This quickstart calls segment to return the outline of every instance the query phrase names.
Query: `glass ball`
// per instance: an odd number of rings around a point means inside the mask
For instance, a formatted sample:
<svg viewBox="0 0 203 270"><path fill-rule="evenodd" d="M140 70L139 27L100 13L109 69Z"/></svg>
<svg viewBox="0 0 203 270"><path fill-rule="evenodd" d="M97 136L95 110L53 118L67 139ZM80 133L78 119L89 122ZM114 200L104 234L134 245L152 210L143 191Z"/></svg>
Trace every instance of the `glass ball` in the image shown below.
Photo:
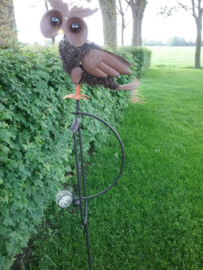
<svg viewBox="0 0 203 270"><path fill-rule="evenodd" d="M71 204L73 200L73 195L70 191L66 190L63 190L59 192L56 196L56 203L60 206L58 207L65 208L66 208L71 205Z"/></svg>

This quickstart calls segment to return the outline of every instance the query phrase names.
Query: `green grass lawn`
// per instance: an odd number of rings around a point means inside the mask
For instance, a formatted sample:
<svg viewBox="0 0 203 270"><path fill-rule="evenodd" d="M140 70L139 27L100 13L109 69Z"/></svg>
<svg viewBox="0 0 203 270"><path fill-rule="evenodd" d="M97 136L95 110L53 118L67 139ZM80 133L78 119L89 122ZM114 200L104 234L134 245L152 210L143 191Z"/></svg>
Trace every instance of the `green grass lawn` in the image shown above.
<svg viewBox="0 0 203 270"><path fill-rule="evenodd" d="M124 144L126 157L124 172L121 178L115 187L105 195L89 201L88 207L90 237L93 265L93 270L187 270L203 270L203 264L203 104L203 81L202 70L197 70L190 68L172 68L168 51L164 54L169 58L163 64L168 63L169 67L161 68L155 66L162 64L161 55L156 51L153 56L153 66L144 75L138 94L142 102L129 104L123 124L118 127L118 132ZM79 209L71 207L65 210L59 209L54 202L47 213L47 218L39 229L38 235L34 236L30 244L30 251L23 261L28 263L24 269L35 270L84 270L88 269L88 263L84 231L81 227ZM92 194L108 186L113 179L118 169L120 153L118 143L113 140L101 147L96 145L87 174L87 193ZM186 66L191 64L185 60ZM75 176L71 181L75 184Z"/></svg>

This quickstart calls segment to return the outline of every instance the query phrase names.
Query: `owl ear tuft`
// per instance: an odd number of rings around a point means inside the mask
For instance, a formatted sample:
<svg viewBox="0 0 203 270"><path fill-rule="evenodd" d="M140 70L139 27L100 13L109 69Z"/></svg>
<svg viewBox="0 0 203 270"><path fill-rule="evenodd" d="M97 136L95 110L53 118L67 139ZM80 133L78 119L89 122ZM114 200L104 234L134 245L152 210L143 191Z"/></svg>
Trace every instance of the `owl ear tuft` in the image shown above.
<svg viewBox="0 0 203 270"><path fill-rule="evenodd" d="M55 0L49 0L49 2L53 9L60 11L64 16L64 17L68 15L69 11L69 8L67 3L63 3L63 1Z"/></svg>
<svg viewBox="0 0 203 270"><path fill-rule="evenodd" d="M67 20L67 21L64 28L67 41L73 46L77 47L81 47L86 41L87 40L88 30L86 22L82 19L77 17L72 17Z"/></svg>
<svg viewBox="0 0 203 270"><path fill-rule="evenodd" d="M74 6L70 11L68 15L68 17L77 17L82 18L87 17L92 15L96 12L97 12L98 9L90 10L92 9L80 7Z"/></svg>
<svg viewBox="0 0 203 270"><path fill-rule="evenodd" d="M55 37L58 33L58 32L61 28L63 24L63 17L61 13L57 10L52 10L54 9L47 11L43 16L40 23L40 27L42 35L47 38L51 38ZM56 17L60 20L60 22L57 26L53 26L51 23L52 18L53 18Z"/></svg>

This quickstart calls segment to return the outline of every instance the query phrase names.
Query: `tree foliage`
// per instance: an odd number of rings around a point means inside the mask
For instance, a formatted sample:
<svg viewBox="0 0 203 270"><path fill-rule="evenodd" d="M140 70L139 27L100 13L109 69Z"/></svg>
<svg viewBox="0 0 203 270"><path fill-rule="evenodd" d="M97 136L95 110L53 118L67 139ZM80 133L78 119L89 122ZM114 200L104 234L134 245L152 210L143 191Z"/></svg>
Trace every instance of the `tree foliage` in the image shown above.
<svg viewBox="0 0 203 270"><path fill-rule="evenodd" d="M146 46L182 46L180 47L185 46L195 46L195 42L193 41L186 41L184 38L176 36L174 37L169 38L167 42L165 44L163 41L157 40L148 40L144 39L143 41L143 45Z"/></svg>
<svg viewBox="0 0 203 270"><path fill-rule="evenodd" d="M176 37L169 38L168 42L166 43L170 46L185 46L186 44L186 42L184 38L175 36Z"/></svg>

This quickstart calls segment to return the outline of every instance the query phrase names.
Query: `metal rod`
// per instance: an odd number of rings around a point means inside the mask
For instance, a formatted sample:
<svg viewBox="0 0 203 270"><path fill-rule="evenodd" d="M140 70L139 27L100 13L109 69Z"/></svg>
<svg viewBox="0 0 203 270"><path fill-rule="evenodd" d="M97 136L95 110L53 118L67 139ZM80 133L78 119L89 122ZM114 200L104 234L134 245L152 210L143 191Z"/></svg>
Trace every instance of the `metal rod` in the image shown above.
<svg viewBox="0 0 203 270"><path fill-rule="evenodd" d="M81 160L82 174L83 181L84 195L84 196L88 195L86 193L86 188L85 173L84 165L83 152L82 144L81 131L81 127L79 127L78 131L79 135L80 149ZM85 224L87 220L87 200L85 200Z"/></svg>
<svg viewBox="0 0 203 270"><path fill-rule="evenodd" d="M85 226L86 235L87 245L88 254L89 264L89 270L92 270L92 266L91 255L90 248L89 233L88 225L88 221L87 219Z"/></svg>
<svg viewBox="0 0 203 270"><path fill-rule="evenodd" d="M76 100L76 111L78 114L79 110L79 100Z"/></svg>
<svg viewBox="0 0 203 270"><path fill-rule="evenodd" d="M76 161L76 165L77 177L78 181L79 197L80 203L81 219L84 226L85 221L84 223L84 220L83 210L82 199L81 187L80 174L79 161L78 157L77 142L76 133L73 134L74 143L75 157Z"/></svg>
<svg viewBox="0 0 203 270"><path fill-rule="evenodd" d="M91 255L90 246L89 233L87 215L87 200L85 200L85 214L84 216L83 208L83 204L81 188L80 168L78 154L77 142L76 133L74 133L73 136L74 142L74 146L76 162L76 166L78 182L79 194L80 205L81 219L82 223L84 226L85 231L86 235L87 248L88 254L89 270L92 270L92 266ZM81 161L82 174L83 184L84 196L86 196L86 191L85 172L84 165L83 152L82 143L81 128L79 125L78 131L77 131L79 135L80 153ZM76 111L79 112L79 100L77 100L76 103Z"/></svg>

